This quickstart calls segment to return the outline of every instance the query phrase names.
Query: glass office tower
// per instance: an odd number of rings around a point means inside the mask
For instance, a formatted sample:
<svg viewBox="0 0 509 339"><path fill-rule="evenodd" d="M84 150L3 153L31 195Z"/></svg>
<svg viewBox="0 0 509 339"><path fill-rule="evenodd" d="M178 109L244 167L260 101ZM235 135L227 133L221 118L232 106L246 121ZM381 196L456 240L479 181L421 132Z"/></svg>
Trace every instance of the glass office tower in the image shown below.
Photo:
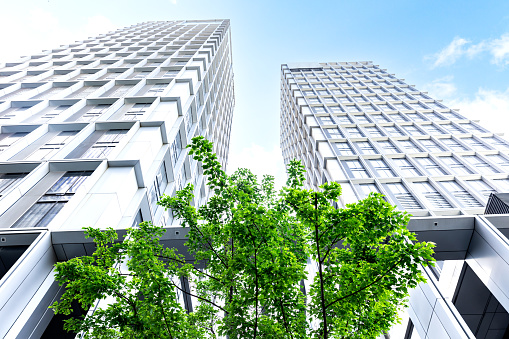
<svg viewBox="0 0 509 339"><path fill-rule="evenodd" d="M282 64L281 83L281 147L286 165L292 158L300 159L306 168L306 186L315 189L324 182L337 181L344 190L339 205L363 199L371 192L380 192L391 203L413 215L409 228L417 233L419 239L437 242L436 257L439 261L436 269L425 269L429 281L412 292L409 309L410 321L405 317L406 338L502 338L509 333L509 242L507 238L509 221L505 215L483 215L490 195L509 191L509 143L471 120L371 62L334 62L326 63Z"/></svg>
<svg viewBox="0 0 509 339"><path fill-rule="evenodd" d="M13 338L65 337L54 321L53 312L47 308L63 291L53 279L52 267L56 261L91 253L93 246L79 234L84 226L124 229L145 220L167 226L179 223L171 214L155 204L162 193L171 195L188 183L195 184L195 205L203 203L209 195L205 185L201 167L187 155L186 146L194 136L202 135L214 142L219 161L226 167L234 101L230 27L229 20L145 22L0 65L0 337Z"/></svg>

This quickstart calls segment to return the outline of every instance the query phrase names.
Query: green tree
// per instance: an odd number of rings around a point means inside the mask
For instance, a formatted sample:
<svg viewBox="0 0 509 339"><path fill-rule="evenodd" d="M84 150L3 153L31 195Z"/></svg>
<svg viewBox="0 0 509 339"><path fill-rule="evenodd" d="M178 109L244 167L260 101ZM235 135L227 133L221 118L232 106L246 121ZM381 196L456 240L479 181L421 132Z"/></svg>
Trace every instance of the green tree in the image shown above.
<svg viewBox="0 0 509 339"><path fill-rule="evenodd" d="M424 280L419 266L433 263L432 243L419 243L406 227L409 217L408 213L397 211L378 194L372 193L365 199L341 209L334 208L332 203L338 200L341 190L338 183L325 183L318 192L303 189L304 169L298 160L290 162L287 186L278 193L274 190L273 178L265 175L260 183L249 170L241 169L230 176L226 175L212 150L212 143L197 136L190 146L190 154L201 163L213 195L206 204L197 208L193 204L193 185L188 185L173 197L163 196L158 204L172 210L176 218L189 229L187 247L197 262L206 262L206 269L185 262L183 255L172 249L164 249L158 241L163 232L162 228L146 223L131 229L123 242L115 243L116 234L112 229L104 232L88 228L88 235L94 237L98 248L92 257L83 257L56 264L57 280L67 288L61 301L53 306L56 313L69 313L72 300L78 300L86 309L97 300L110 298L108 305L83 319L69 320L67 328L74 331L82 331L92 338L215 338L219 336L234 338L376 338L398 321L398 310L405 305L409 290ZM193 312L186 312L177 301L177 293L189 294L196 302ZM183 289L175 280L179 277L185 277L192 282L193 290Z"/></svg>

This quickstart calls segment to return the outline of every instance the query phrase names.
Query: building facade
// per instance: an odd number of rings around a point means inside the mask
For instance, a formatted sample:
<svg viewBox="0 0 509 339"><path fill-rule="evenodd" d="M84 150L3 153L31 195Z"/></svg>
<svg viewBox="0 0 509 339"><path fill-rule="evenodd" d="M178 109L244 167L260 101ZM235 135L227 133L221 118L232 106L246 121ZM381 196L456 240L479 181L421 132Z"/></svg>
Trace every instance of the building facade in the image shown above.
<svg viewBox="0 0 509 339"><path fill-rule="evenodd" d="M334 62L329 63L282 64L281 83L281 148L286 165L292 159L300 159L306 168L306 185L314 189L325 182L335 181L341 184L343 191L339 206L365 198L371 192L383 193L388 201L413 215L409 227L422 240L437 242L436 257L438 264L435 269L424 269L429 281L412 291L407 315L403 316L402 329L391 331L391 338L509 338L509 245L508 236L509 219L503 215L483 215L490 194L509 192L509 143L481 126L475 121L467 119L454 110L370 62Z"/></svg>
<svg viewBox="0 0 509 339"><path fill-rule="evenodd" d="M201 135L212 141L220 162L226 167L234 102L231 40L229 20L145 22L38 54L21 58L16 62L0 64L0 338L65 338L58 320L48 308L61 294L62 290L54 280L52 267L56 261L91 253L92 245L83 240L79 230L86 226L124 229L145 220L169 227L174 223L172 214L155 204L162 193L171 195L188 183L195 184L195 205L203 204L209 193L205 185L201 167L187 155L186 146L194 136Z"/></svg>

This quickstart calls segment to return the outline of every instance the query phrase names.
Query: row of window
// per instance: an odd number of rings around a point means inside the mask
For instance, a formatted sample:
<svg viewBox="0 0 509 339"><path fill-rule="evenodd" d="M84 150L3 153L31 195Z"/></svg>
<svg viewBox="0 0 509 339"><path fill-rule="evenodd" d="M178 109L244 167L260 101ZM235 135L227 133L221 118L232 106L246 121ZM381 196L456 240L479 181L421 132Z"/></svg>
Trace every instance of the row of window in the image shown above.
<svg viewBox="0 0 509 339"><path fill-rule="evenodd" d="M414 136L442 134L460 134L483 133L488 133L488 131L476 124L471 122L457 123L452 122L437 124L432 123L426 124L392 124L392 121L386 121L386 117L374 115L369 117L377 123L389 123L389 125L364 125L365 124L373 124L369 122L360 123L363 125L358 126L344 126L333 128L324 128L323 130L328 138L342 138L349 137L353 138L364 137L403 136L408 135ZM331 126L339 124L344 125L351 125L359 122L367 116L358 116L355 121L349 116L344 115L342 116L325 116L317 117L321 125L326 126ZM398 118L390 116L394 121Z"/></svg>
<svg viewBox="0 0 509 339"><path fill-rule="evenodd" d="M357 191L360 199L365 198L371 192L376 192L385 194L389 199L396 203L401 210L424 209L428 208L433 210L437 209L458 208L466 209L473 208L482 208L485 204L490 194L498 192L505 192L509 190L509 179L495 179L491 181L497 190L485 181L481 179L463 181L465 186L454 180L446 181L438 181L433 184L429 181L411 182L405 184L401 182L379 184L373 183L363 183L354 185Z"/></svg>
<svg viewBox="0 0 509 339"><path fill-rule="evenodd" d="M435 152L442 152L451 151L455 152L462 151L504 150L509 150L509 143L495 136L487 136L485 137L472 137L458 138L454 137L446 138L434 138L391 140L365 141L343 141L331 143L337 155L341 156L345 156L361 154L385 154L408 153ZM331 137L337 138L339 134L331 134Z"/></svg>
<svg viewBox="0 0 509 339"><path fill-rule="evenodd" d="M483 156L491 163L486 162L479 155L423 157L390 158L389 162L382 158L372 159L349 159L340 161L348 177L355 179L361 179L375 177L379 177L388 178L400 176L408 177L419 176L471 175L469 174L476 174L489 175L509 171L509 159L502 155L498 154L492 154Z"/></svg>

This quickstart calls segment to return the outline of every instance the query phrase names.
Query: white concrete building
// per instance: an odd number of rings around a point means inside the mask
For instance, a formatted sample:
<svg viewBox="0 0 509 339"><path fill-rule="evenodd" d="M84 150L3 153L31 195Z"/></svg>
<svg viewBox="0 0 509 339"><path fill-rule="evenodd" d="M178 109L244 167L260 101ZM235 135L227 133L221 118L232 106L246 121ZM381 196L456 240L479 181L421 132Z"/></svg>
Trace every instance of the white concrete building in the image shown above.
<svg viewBox="0 0 509 339"><path fill-rule="evenodd" d="M66 338L57 319L48 307L63 292L53 279L53 265L56 261L91 253L91 244L79 235L81 228L87 226L124 229L142 221L152 221L156 224L170 226L174 223L172 215L155 204L162 193L170 195L191 181L195 187L195 204L201 204L208 196L200 166L188 157L185 147L193 136L202 135L215 143L215 151L224 167L227 162L230 132L234 102L231 39L229 20L146 22L30 56L24 57L15 62L0 65L0 338Z"/></svg>
<svg viewBox="0 0 509 339"><path fill-rule="evenodd" d="M340 204L344 205L366 197L372 191L383 193L388 201L413 215L409 228L417 233L419 239L436 242L437 268L424 270L429 282L412 291L408 313L403 324L404 335L391 331L392 338L416 339L469 338L509 339L509 239L509 218L505 215L483 215L490 194L509 192L509 143L419 90L370 62L331 62L317 63L283 64L281 76L281 146L285 163L295 158L300 159L306 168L306 184L315 189L324 182L335 181L341 184L343 191Z"/></svg>

